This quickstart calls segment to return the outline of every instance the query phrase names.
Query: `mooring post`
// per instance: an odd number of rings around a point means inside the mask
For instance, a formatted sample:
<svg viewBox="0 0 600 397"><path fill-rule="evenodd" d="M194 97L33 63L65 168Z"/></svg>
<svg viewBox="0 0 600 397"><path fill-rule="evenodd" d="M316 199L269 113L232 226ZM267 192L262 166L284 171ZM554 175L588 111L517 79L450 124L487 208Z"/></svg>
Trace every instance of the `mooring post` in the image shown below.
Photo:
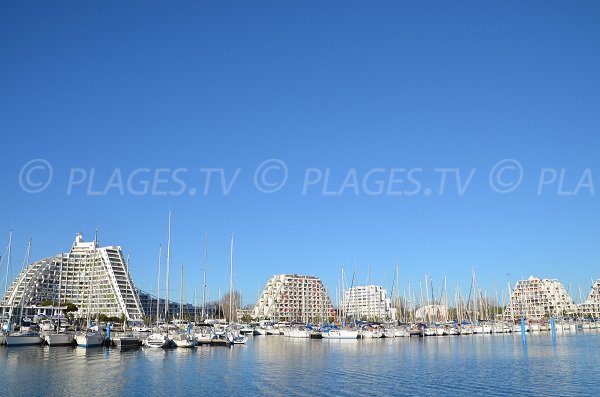
<svg viewBox="0 0 600 397"><path fill-rule="evenodd" d="M526 344L526 332L525 321L525 317L521 318L521 325L522 341L525 346Z"/></svg>

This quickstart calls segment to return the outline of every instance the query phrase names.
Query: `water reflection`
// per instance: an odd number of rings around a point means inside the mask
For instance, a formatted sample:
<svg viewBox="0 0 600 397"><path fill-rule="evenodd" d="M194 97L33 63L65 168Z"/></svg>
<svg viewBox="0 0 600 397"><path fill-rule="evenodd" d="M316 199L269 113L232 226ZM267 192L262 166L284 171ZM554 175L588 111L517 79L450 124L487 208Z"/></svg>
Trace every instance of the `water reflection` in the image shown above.
<svg viewBox="0 0 600 397"><path fill-rule="evenodd" d="M537 395L542 394L567 395L589 394L590 387L595 387L600 358L596 353L600 345L600 336L595 331L576 334L558 334L554 344L550 335L527 334L527 345L523 346L520 335L475 335L471 336L350 340L322 340L294 339L277 336L259 336L249 339L248 344L229 348L206 346L188 349L152 349L144 348L122 351L116 349L33 346L14 348L0 347L0 370L3 375L3 390L32 395L63 395L88 394L93 390L116 395L145 393L159 395L204 394L227 395L352 395L443 394Z"/></svg>

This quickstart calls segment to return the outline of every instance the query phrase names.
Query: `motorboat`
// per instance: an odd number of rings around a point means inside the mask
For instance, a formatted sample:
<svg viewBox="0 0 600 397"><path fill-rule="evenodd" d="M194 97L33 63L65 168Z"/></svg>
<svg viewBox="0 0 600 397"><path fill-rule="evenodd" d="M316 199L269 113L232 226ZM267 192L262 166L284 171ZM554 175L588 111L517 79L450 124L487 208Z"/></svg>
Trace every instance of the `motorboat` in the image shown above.
<svg viewBox="0 0 600 397"><path fill-rule="evenodd" d="M330 339L357 339L358 337L358 331L347 330L343 329L332 329L328 331L323 333L323 338Z"/></svg>
<svg viewBox="0 0 600 397"><path fill-rule="evenodd" d="M195 338L198 344L210 344L212 339L212 333L204 327L200 328L200 329L196 328L196 330L194 334L193 335Z"/></svg>
<svg viewBox="0 0 600 397"><path fill-rule="evenodd" d="M120 349L140 347L140 341L139 337L131 333L128 334L123 334L115 336L112 340L112 342L116 347Z"/></svg>
<svg viewBox="0 0 600 397"><path fill-rule="evenodd" d="M237 335L232 333L231 332L228 336L229 341L233 344L244 344L246 343L248 339L247 335L243 335L241 334Z"/></svg>
<svg viewBox="0 0 600 397"><path fill-rule="evenodd" d="M151 348L165 348L169 347L170 343L170 340L164 335L160 333L152 333L143 341L143 345L146 347Z"/></svg>

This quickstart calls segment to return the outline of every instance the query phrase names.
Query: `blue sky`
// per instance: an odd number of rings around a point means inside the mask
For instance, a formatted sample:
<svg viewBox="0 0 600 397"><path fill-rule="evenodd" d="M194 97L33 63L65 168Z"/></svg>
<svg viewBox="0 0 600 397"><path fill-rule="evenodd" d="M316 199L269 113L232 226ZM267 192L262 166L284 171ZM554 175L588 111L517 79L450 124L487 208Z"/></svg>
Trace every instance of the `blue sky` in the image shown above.
<svg viewBox="0 0 600 397"><path fill-rule="evenodd" d="M185 296L191 301L194 287L201 287L200 269L206 232L209 240L208 281L211 298L228 288L229 236L235 235L234 286L242 289L245 303L253 302L266 279L275 273L303 273L321 276L334 296L341 266L363 284L369 267L372 282L391 285L395 264L399 265L400 290L417 285L429 273L437 289L446 273L451 295L457 283L468 292L471 271L476 271L478 284L491 292L530 274L560 279L579 299L578 286L587 294L591 278L600 278L598 238L600 179L599 139L600 115L600 4L591 1L413 2L208 2L153 3L3 2L0 14L0 104L2 204L0 208L0 244L4 246L10 227L14 228L14 275L21 266L27 239L32 238L34 259L68 250L78 230L90 239L99 224L101 244L119 244L130 256L134 280L142 289L155 289L158 246L166 243L168 208L173 210L172 296L179 296L179 265L185 265ZM288 171L286 183L275 193L262 193L253 182L258 165L269 159L281 159ZM524 173L521 182L509 193L496 193L489 180L494 165L506 159L516 160ZM413 195L368 194L379 182L388 183L392 169L414 170L420 186L404 182L393 184L391 191L417 192ZM26 162L42 158L52 166L52 179L45 190L30 194L23 189L23 174L36 184L44 181L44 170L22 171ZM459 194L455 183L440 191L441 169L452 169L449 180L459 173L462 183L475 170L465 191ZM204 195L207 168L222 170L227 183L240 170L228 194L223 194L217 172ZM514 167L497 178L506 185L519 178ZM264 180L275 184L284 171L270 168ZM157 195L142 190L142 182L155 182L158 171ZM311 179L310 168L329 175L329 181ZM364 183L369 170L381 168ZM117 168L122 180L111 178ZM342 189L349 173L350 188ZM354 171L360 183L352 187Z"/></svg>

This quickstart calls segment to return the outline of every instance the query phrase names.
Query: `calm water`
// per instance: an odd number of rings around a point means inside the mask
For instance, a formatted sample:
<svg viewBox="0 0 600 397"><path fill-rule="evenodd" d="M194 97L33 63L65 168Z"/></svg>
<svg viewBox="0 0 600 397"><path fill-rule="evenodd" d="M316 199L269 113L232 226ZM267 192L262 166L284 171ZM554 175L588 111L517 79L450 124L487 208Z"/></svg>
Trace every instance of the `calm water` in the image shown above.
<svg viewBox="0 0 600 397"><path fill-rule="evenodd" d="M12 396L21 395L159 395L297 395L459 395L475 394L498 395L597 395L600 384L600 333L558 335L554 346L549 335L528 335L527 349L523 350L520 335L493 336L481 335L453 337L403 338L372 340L343 340L339 341L291 339L278 336L252 336L245 346L163 350L157 349L143 349L121 352L115 349L96 348L88 350L68 347L0 347L0 369L2 390Z"/></svg>

